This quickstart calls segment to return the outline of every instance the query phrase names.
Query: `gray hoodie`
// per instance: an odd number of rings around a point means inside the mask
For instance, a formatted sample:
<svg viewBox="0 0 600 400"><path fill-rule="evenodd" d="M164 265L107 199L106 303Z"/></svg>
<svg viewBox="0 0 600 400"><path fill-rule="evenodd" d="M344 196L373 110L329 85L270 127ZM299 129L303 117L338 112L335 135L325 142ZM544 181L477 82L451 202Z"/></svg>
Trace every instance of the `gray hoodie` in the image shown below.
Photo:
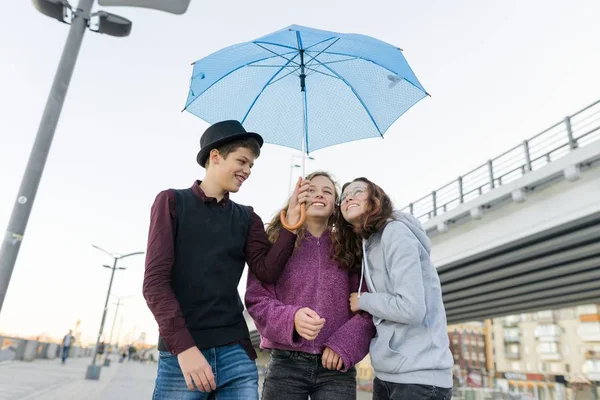
<svg viewBox="0 0 600 400"><path fill-rule="evenodd" d="M370 347L371 362L377 377L383 381L407 384L419 384L447 388L452 388L452 376L453 358L449 348L446 318L439 277L430 257L431 243L417 219L410 215L398 212L382 231L376 233L363 243L363 273L370 293L363 293L359 300L359 308L372 314L377 330L377 335L372 339Z"/></svg>

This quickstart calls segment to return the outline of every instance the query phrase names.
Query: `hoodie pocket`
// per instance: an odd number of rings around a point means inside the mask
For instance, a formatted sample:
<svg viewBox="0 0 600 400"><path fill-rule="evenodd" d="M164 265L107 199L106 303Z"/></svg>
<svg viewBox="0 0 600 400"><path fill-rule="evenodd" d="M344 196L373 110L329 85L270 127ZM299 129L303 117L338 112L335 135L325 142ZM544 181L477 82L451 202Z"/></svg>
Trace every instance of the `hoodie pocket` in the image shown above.
<svg viewBox="0 0 600 400"><path fill-rule="evenodd" d="M393 349L390 345L394 336L394 332L392 332L391 336L387 339L380 337L374 340L371 350L371 361L373 368L377 371L385 373L394 374L399 372L406 361L406 357L399 352Z"/></svg>

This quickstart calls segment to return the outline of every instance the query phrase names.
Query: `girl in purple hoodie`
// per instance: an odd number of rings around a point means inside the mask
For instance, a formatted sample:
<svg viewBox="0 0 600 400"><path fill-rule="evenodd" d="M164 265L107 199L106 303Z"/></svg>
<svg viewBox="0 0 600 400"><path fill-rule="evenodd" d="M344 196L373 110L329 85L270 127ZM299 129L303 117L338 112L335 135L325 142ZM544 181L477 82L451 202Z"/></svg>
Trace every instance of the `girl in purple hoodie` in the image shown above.
<svg viewBox="0 0 600 400"><path fill-rule="evenodd" d="M333 249L331 233L338 207L338 191L334 180L326 172L316 172L309 175L311 200L307 204L305 224L299 231L295 250L276 284L263 284L249 272L245 300L247 308L261 336L261 348L272 350L263 386L262 400L307 400L310 395L311 400L356 400L356 372L354 365L363 359L369 351L369 343L375 332L371 316L365 313L353 314L348 305L349 294L358 291L360 274L343 269L332 259ZM271 241L276 240L281 226L278 214L267 227L267 233Z"/></svg>

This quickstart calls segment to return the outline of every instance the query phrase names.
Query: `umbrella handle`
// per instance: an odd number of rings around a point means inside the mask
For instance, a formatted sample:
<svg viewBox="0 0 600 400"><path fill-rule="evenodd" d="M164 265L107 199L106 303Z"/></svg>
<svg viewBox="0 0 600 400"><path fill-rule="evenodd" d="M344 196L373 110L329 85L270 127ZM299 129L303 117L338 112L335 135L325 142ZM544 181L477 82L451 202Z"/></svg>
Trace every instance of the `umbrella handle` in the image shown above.
<svg viewBox="0 0 600 400"><path fill-rule="evenodd" d="M305 204L301 204L300 213L300 218L297 224L293 225L288 225L286 219L286 212L287 211L283 210L280 212L280 220L284 228L291 231L299 229L304 223L306 218L305 211Z"/></svg>

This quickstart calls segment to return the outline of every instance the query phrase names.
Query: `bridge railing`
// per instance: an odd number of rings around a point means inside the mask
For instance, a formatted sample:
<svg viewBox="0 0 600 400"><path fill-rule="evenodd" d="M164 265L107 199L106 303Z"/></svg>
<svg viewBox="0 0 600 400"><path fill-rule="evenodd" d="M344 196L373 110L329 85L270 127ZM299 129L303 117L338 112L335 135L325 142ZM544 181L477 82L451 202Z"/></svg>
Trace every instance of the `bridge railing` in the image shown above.
<svg viewBox="0 0 600 400"><path fill-rule="evenodd" d="M425 196L411 203L401 210L417 217L420 221L424 222L437 216L496 188L519 178L531 171L537 170L562 157L577 148L584 147L590 143L600 139L600 99L572 115L568 116L561 121L496 157L488 161L471 171Z"/></svg>

